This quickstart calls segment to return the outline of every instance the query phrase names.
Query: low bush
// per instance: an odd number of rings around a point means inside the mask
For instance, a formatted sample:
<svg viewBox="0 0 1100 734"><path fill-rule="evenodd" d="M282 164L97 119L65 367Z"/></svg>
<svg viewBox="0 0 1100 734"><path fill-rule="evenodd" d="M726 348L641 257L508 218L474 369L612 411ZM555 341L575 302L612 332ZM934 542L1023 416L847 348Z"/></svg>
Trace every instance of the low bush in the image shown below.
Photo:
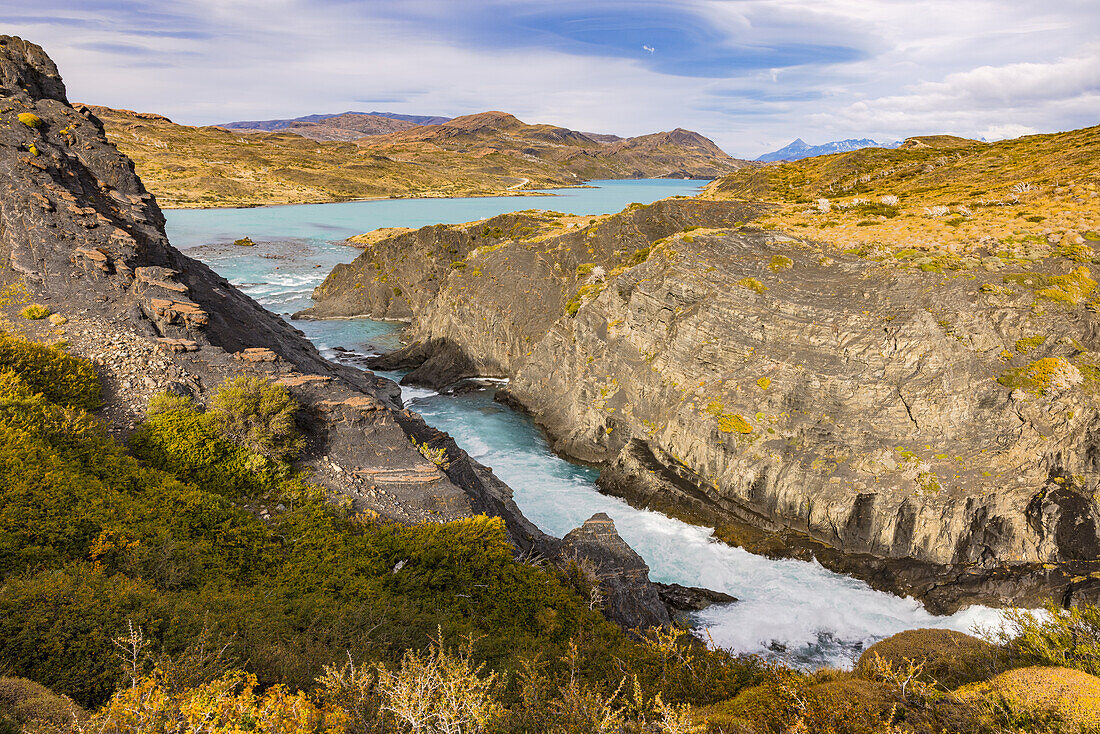
<svg viewBox="0 0 1100 734"><path fill-rule="evenodd" d="M981 716L990 726L1010 731L1022 731L1046 734L1091 734L1100 731L1100 678L1080 671L1067 668L1038 666L1014 669L1001 674L986 682L972 684L959 689L957 695L961 700L970 702L981 712Z"/></svg>
<svg viewBox="0 0 1100 734"><path fill-rule="evenodd" d="M925 683L952 689L964 684L986 679L997 671L997 648L985 640L958 631L939 629L916 629L902 632L875 643L862 654L855 668L857 675L869 679L879 678L885 665L897 670L912 664L921 666L917 677Z"/></svg>
<svg viewBox="0 0 1100 734"><path fill-rule="evenodd" d="M72 700L54 693L44 686L24 678L0 677L0 734L20 734L25 731L32 731L38 726L47 725L61 729L73 723L84 713Z"/></svg>
<svg viewBox="0 0 1100 734"><path fill-rule="evenodd" d="M29 320L38 320L46 318L52 314L51 310L47 307L40 304L32 304L23 308L20 312L21 316Z"/></svg>
<svg viewBox="0 0 1100 734"><path fill-rule="evenodd" d="M286 388L261 378L245 376L237 378L222 385L214 394L211 409L216 424L228 437L255 452L279 460L294 460L304 447L305 443L295 423L295 416L300 406Z"/></svg>
<svg viewBox="0 0 1100 734"><path fill-rule="evenodd" d="M31 128L38 128L44 123L36 114L28 112L22 112L24 113L19 113L17 117L20 123Z"/></svg>
<svg viewBox="0 0 1100 734"><path fill-rule="evenodd" d="M1050 601L1039 613L1026 610L1009 610L1006 614L1008 623L998 639L1015 660L1026 665L1041 665L1074 668L1100 677L1100 605L1082 605L1066 609Z"/></svg>
<svg viewBox="0 0 1100 734"><path fill-rule="evenodd" d="M93 412L101 406L101 386L94 368L89 361L69 355L62 345L48 346L29 341L0 331L0 370L11 370L33 391L42 393L48 400L70 408Z"/></svg>

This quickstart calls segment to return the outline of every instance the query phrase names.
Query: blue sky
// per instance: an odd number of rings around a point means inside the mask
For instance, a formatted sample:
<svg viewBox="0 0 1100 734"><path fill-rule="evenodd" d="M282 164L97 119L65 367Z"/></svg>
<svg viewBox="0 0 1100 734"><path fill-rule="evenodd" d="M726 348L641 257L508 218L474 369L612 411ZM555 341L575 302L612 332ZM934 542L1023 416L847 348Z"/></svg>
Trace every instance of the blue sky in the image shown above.
<svg viewBox="0 0 1100 734"><path fill-rule="evenodd" d="M0 0L0 29L43 45L58 63L73 100L162 113L181 123L198 124L353 110L456 115L501 108L528 122L548 122L582 130L633 135L680 126L701 131L734 155L751 157L801 137L813 144L852 136L884 140L942 132L993 139L1100 123L1100 0L508 0L35 0Z"/></svg>

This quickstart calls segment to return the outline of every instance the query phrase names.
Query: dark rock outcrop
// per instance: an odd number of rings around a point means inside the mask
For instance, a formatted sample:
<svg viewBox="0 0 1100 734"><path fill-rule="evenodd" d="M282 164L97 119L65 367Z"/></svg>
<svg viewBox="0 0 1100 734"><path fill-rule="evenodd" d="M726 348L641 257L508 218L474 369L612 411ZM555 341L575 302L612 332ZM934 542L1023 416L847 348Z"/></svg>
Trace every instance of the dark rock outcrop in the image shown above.
<svg viewBox="0 0 1100 734"><path fill-rule="evenodd" d="M735 597L724 593L697 587L687 587L677 584L655 583L659 597L668 608L681 612L689 612L700 611L716 604L728 604L738 601Z"/></svg>
<svg viewBox="0 0 1100 734"><path fill-rule="evenodd" d="M649 568L643 559L618 535L613 520L604 513L597 513L563 538L559 557L565 561L576 561L591 578L600 597L599 606L607 617L627 630L644 631L651 627L671 625L669 612L656 587L649 580Z"/></svg>

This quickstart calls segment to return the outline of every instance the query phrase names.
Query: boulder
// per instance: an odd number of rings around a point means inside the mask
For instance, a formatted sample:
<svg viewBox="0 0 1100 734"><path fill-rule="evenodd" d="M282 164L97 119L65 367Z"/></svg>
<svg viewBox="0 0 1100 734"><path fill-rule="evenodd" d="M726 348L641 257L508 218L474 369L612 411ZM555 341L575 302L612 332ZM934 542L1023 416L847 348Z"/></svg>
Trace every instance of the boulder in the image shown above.
<svg viewBox="0 0 1100 734"><path fill-rule="evenodd" d="M652 627L672 624L668 610L660 598L657 588L649 579L649 568L645 562L618 534L613 520L604 513L597 513L583 524L566 535L562 542L560 556L564 561L575 560L590 571L603 596L602 608L608 618L628 630L644 630Z"/></svg>

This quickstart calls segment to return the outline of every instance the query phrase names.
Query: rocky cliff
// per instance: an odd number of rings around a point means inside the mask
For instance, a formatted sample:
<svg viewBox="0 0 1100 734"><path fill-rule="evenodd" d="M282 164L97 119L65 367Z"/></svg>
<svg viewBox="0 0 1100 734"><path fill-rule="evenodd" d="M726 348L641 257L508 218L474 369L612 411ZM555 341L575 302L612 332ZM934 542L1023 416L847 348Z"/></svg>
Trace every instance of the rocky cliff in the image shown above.
<svg viewBox="0 0 1100 734"><path fill-rule="evenodd" d="M670 200L586 221L533 212L473 224L367 236L363 255L335 271L316 292L316 314L363 314L411 319L408 347L378 362L413 369L407 380L435 386L476 374L510 377L508 397L533 414L562 453L602 466L601 485L633 502L717 527L720 537L760 552L808 557L867 579L880 588L914 594L940 612L973 602L1030 604L1045 596L1095 598L1100 591L1097 491L1100 421L1096 400L1100 346L1092 272L1079 262L1056 256L1037 262L968 256L946 273L906 261L837 251L809 240L744 225L762 206Z"/></svg>
<svg viewBox="0 0 1100 734"><path fill-rule="evenodd" d="M516 543L528 548L544 541L541 533L525 520L512 501L510 489L464 453L449 439L401 407L398 387L371 374L326 362L309 342L284 321L266 311L204 265L179 253L168 242L160 209L135 174L133 164L106 141L102 124L88 109L69 106L57 69L41 48L17 38L0 36L0 256L4 311L39 338L68 340L75 352L97 360L106 383L107 415L116 430L126 432L143 413L147 397L166 388L202 395L229 377L247 373L268 377L287 386L304 405L310 446L304 462L318 483L352 498L357 509L404 521L445 520L485 513L506 517ZM68 321L57 329L13 317L22 302L42 302ZM449 462L443 469L421 455L409 438L445 449Z"/></svg>

